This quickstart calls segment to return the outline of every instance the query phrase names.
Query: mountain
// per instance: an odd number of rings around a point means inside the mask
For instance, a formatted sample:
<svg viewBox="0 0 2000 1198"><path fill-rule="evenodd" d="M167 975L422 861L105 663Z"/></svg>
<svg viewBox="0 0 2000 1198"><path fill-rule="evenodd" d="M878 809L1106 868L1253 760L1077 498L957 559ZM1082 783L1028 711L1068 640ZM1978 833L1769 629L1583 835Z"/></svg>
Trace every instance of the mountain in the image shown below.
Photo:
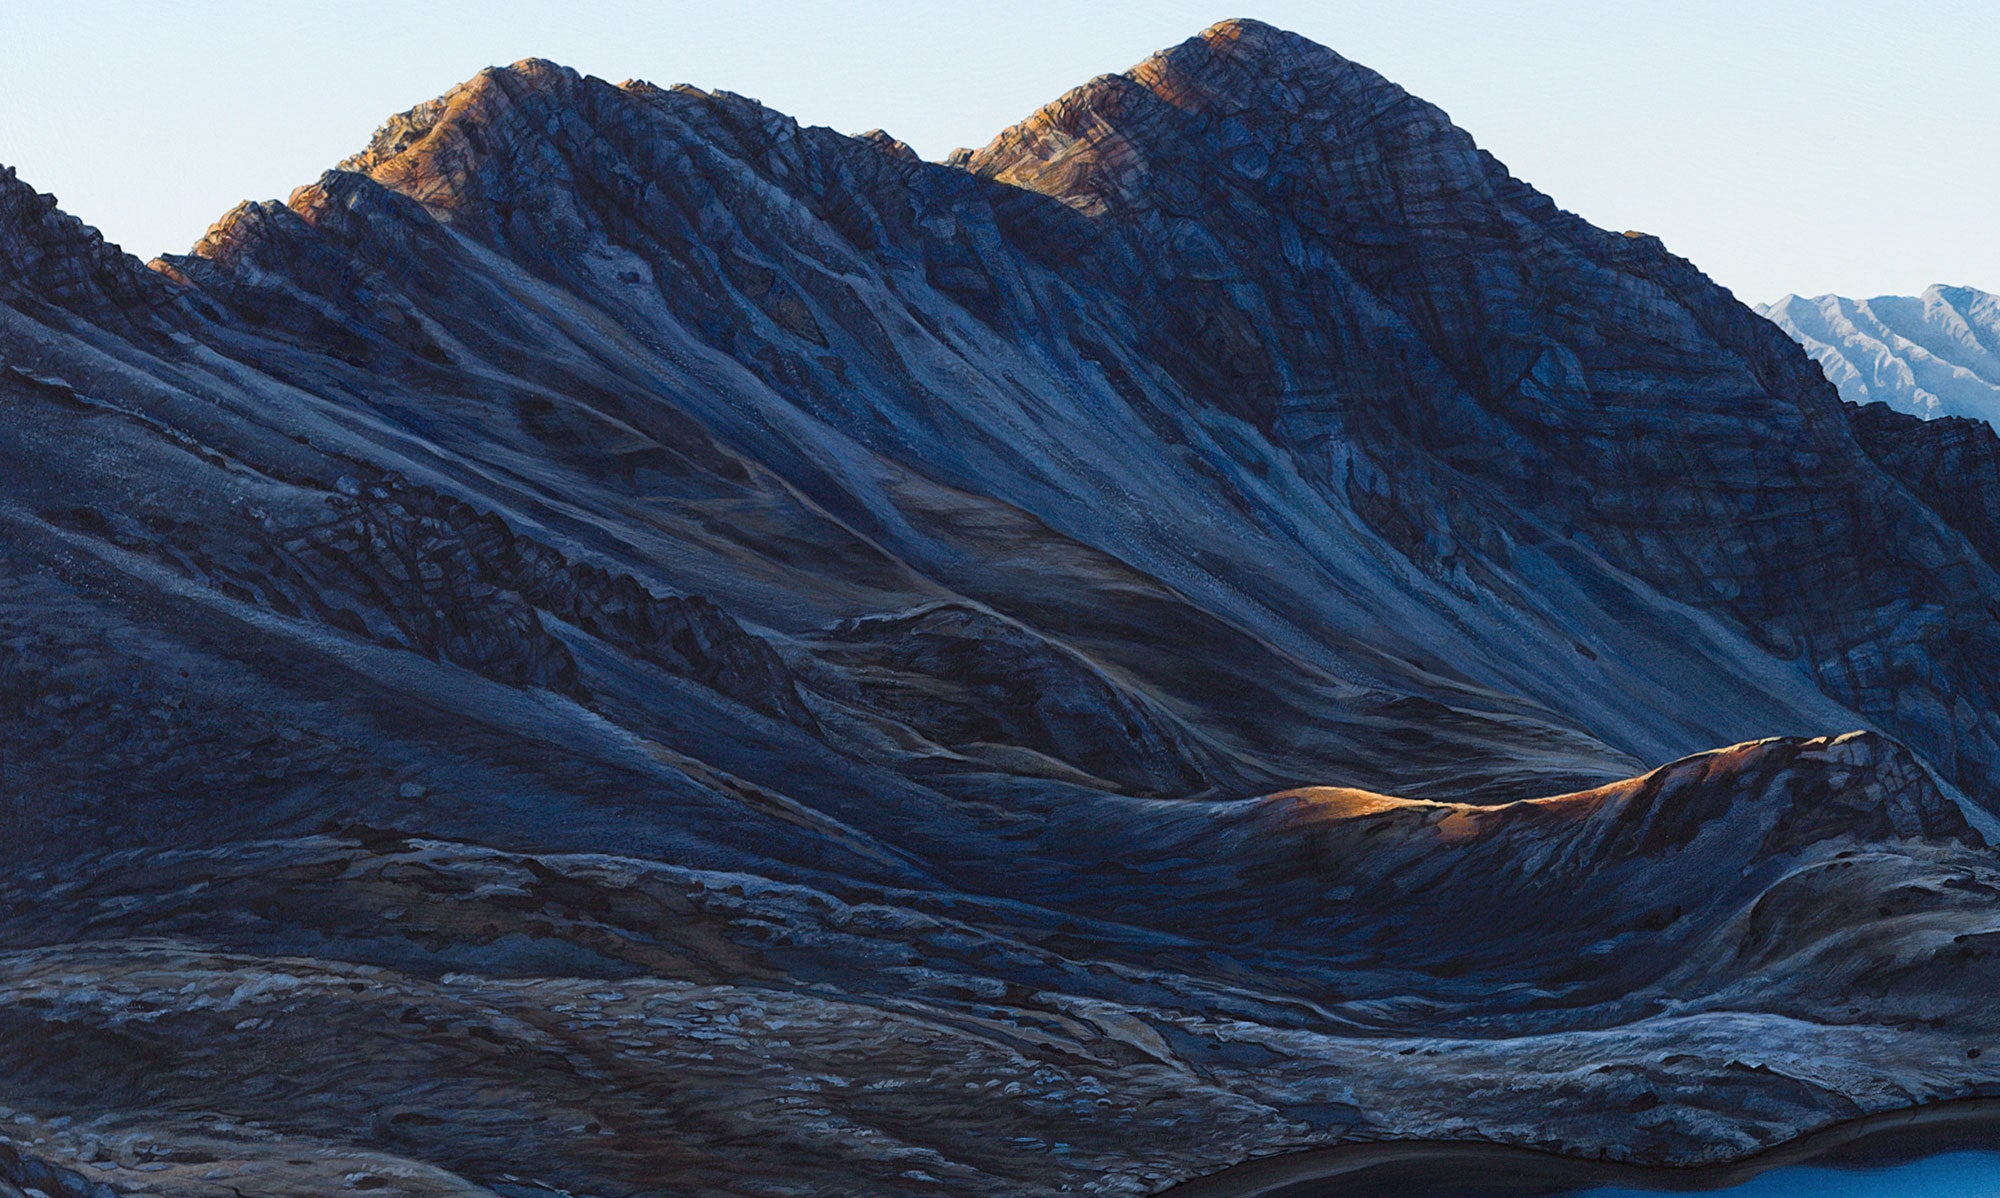
<svg viewBox="0 0 2000 1198"><path fill-rule="evenodd" d="M2000 813L2000 442L1990 428L1847 406L1795 344L1650 236L1597 230L1514 178L1435 108L1317 44L1235 20L1057 99L980 150L925 164L886 132L846 138L728 93L603 81L539 60L493 70L387 123L364 150L284 201L239 205L186 254L139 264L7 172L0 180L0 791L11 868L0 879L0 1180L49 1194L158 1193L1142 1194L1269 1153L1361 1138L1475 1138L1657 1164L1725 1159L1866 1112L1993 1092Z"/></svg>
<svg viewBox="0 0 2000 1198"><path fill-rule="evenodd" d="M1862 301L1827 294L1808 300L1793 294L1756 310L1775 322L1819 363L1845 399L1857 404L1878 403L1927 419L1953 415L2000 425L2000 296L1970 288L1933 285L1917 297L1884 296Z"/></svg>

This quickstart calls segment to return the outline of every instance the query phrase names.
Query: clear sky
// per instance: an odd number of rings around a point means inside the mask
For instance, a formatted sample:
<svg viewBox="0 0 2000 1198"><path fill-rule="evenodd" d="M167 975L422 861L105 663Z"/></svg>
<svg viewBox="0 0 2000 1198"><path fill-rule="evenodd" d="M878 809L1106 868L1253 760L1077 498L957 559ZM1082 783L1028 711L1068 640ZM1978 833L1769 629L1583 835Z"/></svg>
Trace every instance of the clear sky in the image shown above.
<svg viewBox="0 0 2000 1198"><path fill-rule="evenodd" d="M183 249L239 199L280 197L361 146L383 117L440 93L484 66L539 55L615 81L630 77L740 91L808 121L854 133L881 125L933 158L960 144L975 145L1092 74L1118 70L1227 16L1253 16L1296 30L1376 69L1442 107L1521 176L1599 225L1652 231L1750 301L1784 294L1913 292L1934 281L2000 289L2000 1L1980 0L1025 0L1004 4L752 0L532 1L0 0L0 160L136 254Z"/></svg>

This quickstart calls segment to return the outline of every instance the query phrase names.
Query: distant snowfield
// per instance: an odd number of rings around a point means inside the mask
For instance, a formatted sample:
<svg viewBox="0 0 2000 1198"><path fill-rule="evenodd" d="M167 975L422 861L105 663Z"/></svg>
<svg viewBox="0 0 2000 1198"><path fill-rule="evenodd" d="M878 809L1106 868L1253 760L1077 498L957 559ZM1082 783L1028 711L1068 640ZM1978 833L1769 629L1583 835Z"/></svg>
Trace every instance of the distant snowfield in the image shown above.
<svg viewBox="0 0 2000 1198"><path fill-rule="evenodd" d="M2000 297L1974 288L1933 285L1917 297L1887 296L1864 300L1825 295L1809 299L1792 294L1756 310L1779 325L1815 358L1846 400L1858 403L1880 402L1927 419L1951 415L1979 418L2000 426Z"/></svg>

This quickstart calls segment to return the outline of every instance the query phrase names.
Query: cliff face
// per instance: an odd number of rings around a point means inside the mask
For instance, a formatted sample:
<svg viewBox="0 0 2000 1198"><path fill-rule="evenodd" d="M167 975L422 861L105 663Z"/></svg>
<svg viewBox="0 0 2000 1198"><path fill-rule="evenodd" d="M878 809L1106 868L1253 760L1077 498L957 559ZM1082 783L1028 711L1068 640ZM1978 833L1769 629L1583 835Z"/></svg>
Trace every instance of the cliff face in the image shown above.
<svg viewBox="0 0 2000 1198"><path fill-rule="evenodd" d="M386 124L367 148L286 201L239 206L188 253L141 268L10 177L0 181L0 783L17 866L0 885L0 1100L18 1113L0 1176L56 1194L92 1156L125 1188L217 1196L246 1177L273 1191L776 1193L1142 1193L1250 1155L1347 1138L1468 1135L1655 1162L1723 1158L1853 1113L1991 1088L1989 970L2000 723L1993 437L1842 405L1809 358L1652 238L1596 231L1510 176L1437 110L1318 45L1235 21L1070 94L951 166L921 163L888 133L843 138L729 94L606 82L535 60L492 71Z"/></svg>
<svg viewBox="0 0 2000 1198"><path fill-rule="evenodd" d="M1979 531L1956 528L1957 508L1915 503L1877 469L1820 377L1766 325L1650 237L1595 230L1512 178L1438 111L1363 68L1267 26L1224 25L1121 76L1093 82L1003 135L973 159L975 172L1050 193L1112 227L1105 277L1124 278L1149 299L1156 357L1199 398L1256 422L1323 491L1342 488L1358 513L1420 566L1471 585L1521 571L1516 555L1593 556L1665 595L1720 617L1771 655L1794 664L1833 698L1913 743L1974 789L1989 790L2000 730L1987 662L2000 643L1988 604L2000 592Z"/></svg>

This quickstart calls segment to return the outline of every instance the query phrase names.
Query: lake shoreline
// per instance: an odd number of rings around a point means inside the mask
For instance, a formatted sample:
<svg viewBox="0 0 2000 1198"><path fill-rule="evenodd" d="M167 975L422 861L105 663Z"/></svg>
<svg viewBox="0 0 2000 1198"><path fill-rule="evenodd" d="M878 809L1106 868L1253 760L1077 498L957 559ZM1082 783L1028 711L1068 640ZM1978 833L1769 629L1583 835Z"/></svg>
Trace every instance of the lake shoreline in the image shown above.
<svg viewBox="0 0 2000 1198"><path fill-rule="evenodd" d="M1466 1195L1548 1196L1605 1185L1662 1192L1702 1192L1738 1185L1774 1168L1811 1164L1857 1168L1921 1158L1968 1146L2000 1147L2000 1097L1956 1100L1883 1112L1828 1126L1733 1162L1696 1166L1653 1166L1589 1160L1531 1148L1460 1141L1404 1140L1352 1143L1252 1159L1160 1191L1157 1198L1306 1198L1317 1193L1312 1186L1346 1180L1342 1195L1434 1193L1441 1184Z"/></svg>

